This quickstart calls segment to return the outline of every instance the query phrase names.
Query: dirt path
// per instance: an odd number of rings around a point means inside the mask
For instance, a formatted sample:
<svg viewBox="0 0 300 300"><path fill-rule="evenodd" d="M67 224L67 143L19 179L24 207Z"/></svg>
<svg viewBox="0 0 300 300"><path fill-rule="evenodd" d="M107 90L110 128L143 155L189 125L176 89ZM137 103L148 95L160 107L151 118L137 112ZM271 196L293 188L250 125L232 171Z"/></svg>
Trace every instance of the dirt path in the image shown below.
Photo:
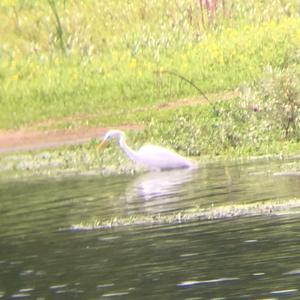
<svg viewBox="0 0 300 300"><path fill-rule="evenodd" d="M40 131L37 131L29 129L22 129L15 131L0 131L0 153L4 153L20 151L36 150L41 149L53 148L58 147L64 145L68 145L81 144L88 141L93 138L99 138L110 128L101 127L99 128L82 128L71 130ZM119 129L139 129L138 125L127 125L125 126L118 126Z"/></svg>
<svg viewBox="0 0 300 300"><path fill-rule="evenodd" d="M99 138L110 128L100 127L95 128L81 128L69 130L54 130L40 131L33 128L27 128L11 131L0 131L0 153L6 153L10 152L34 150L52 148L58 147L64 145L68 145L81 144L86 142L93 138ZM209 103L202 97L179 99L163 104L159 104L155 105L154 109L174 109L180 106L186 106L201 105ZM237 95L237 92L233 91L228 91L220 93L207 95L211 102L219 101L223 101L231 99ZM127 125L123 126L118 126L118 128L123 130L130 129L140 129L141 127L137 125ZM68 120L68 118L59 121L62 122ZM75 119L72 115L71 119ZM47 121L47 123L51 123L51 121Z"/></svg>

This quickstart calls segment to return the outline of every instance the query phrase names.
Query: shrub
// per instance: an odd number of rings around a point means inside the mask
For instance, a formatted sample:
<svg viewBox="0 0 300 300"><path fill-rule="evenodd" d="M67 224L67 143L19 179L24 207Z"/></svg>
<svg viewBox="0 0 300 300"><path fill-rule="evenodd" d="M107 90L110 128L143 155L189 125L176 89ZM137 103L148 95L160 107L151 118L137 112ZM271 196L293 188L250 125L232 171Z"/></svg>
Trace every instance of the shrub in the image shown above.
<svg viewBox="0 0 300 300"><path fill-rule="evenodd" d="M229 101L223 101L192 107L180 107L171 114L163 114L152 121L144 132L144 140L151 140L171 147L176 150L191 156L207 155L211 156L228 154L247 155L276 153L281 151L287 141L292 142L300 142L300 107L299 74L292 68L281 70L268 67L261 79L242 90L241 96Z"/></svg>
<svg viewBox="0 0 300 300"><path fill-rule="evenodd" d="M253 107L257 112L256 122L260 123L265 122L272 131L279 131L281 137L285 139L295 139L299 140L300 136L300 128L299 124L300 118L300 85L299 74L296 68L289 68L282 70L275 68L267 67L262 78L249 87L247 91L243 93L243 97L248 107Z"/></svg>

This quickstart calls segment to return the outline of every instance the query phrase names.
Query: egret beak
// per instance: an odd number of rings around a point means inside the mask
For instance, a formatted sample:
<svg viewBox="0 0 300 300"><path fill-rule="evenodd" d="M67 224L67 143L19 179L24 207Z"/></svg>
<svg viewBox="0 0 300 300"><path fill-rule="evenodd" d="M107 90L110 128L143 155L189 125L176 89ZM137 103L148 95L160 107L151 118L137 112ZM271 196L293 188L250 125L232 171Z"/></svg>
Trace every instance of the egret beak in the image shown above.
<svg viewBox="0 0 300 300"><path fill-rule="evenodd" d="M101 143L96 146L96 149L99 150L104 147L107 143L107 140L103 140Z"/></svg>

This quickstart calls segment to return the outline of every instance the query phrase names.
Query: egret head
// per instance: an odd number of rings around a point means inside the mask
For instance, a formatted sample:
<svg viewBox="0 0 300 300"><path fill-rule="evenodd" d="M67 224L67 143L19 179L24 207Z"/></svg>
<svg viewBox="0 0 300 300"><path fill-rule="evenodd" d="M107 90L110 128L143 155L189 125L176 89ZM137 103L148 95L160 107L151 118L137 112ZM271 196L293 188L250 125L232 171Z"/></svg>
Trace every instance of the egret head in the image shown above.
<svg viewBox="0 0 300 300"><path fill-rule="evenodd" d="M124 134L125 133L120 130L109 130L105 135L102 141L97 147L99 149L103 147L101 146L104 146L107 142L108 141L111 139L115 139L119 141L124 135Z"/></svg>

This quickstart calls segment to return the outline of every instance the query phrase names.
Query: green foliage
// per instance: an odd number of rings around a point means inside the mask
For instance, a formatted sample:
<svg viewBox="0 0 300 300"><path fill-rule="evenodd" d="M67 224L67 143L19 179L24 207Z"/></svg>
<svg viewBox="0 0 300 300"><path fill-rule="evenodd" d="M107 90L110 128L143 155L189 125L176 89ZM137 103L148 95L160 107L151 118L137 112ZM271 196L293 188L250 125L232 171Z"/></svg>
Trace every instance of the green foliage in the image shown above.
<svg viewBox="0 0 300 300"><path fill-rule="evenodd" d="M262 77L252 85L244 90L241 97L200 107L179 108L174 114L156 119L153 119L145 133L148 139L170 146L178 151L192 156L207 155L212 156L228 154L243 155L273 154L278 153L290 146L294 151L299 148L298 144L300 135L300 105L299 76L292 67L284 70L268 68Z"/></svg>
<svg viewBox="0 0 300 300"><path fill-rule="evenodd" d="M146 141L167 145L186 155L253 155L280 152L283 148L294 149L300 140L299 117L299 61L300 29L299 8L297 0L224 1L225 7L218 6L214 14L201 15L199 1L182 0L126 1L95 0L81 1L36 1L4 0L0 4L0 128L16 128L33 124L41 127L112 126L137 123L146 125L142 133L132 133L130 137L136 147ZM192 85L176 76L172 76L167 71L172 71L195 83L205 94L235 89L242 84L247 86L241 97L204 106L180 107L171 110L157 109L175 99L198 96L198 91ZM107 152L116 155L112 146Z"/></svg>
<svg viewBox="0 0 300 300"><path fill-rule="evenodd" d="M95 119L92 123L99 125L132 123L146 119L132 111L149 110L152 105L167 102L175 98L195 96L198 92L195 88L180 79L160 72L164 70L174 70L195 83L206 93L235 88L244 82L248 83L260 77L264 66L269 65L281 68L295 62L300 40L300 21L297 13L295 1L272 1L272 5L264 1L245 1L226 2L228 17L224 18L218 13L211 27L204 30L201 26L199 11L196 1L181 0L177 1L134 1L130 3L117 1L56 1L52 10L47 1L15 1L0 2L0 11L1 25L0 33L0 128L14 128L51 119L59 119L73 115L80 115L84 120ZM61 47L65 48L66 56L61 53ZM66 127L76 125L65 122Z"/></svg>
<svg viewBox="0 0 300 300"><path fill-rule="evenodd" d="M159 120L152 120L149 127L145 131L148 140L169 146L174 149L182 153L192 156L209 155L209 156L222 155L230 150L243 146L246 139L246 134L245 117L249 115L238 105L238 101L233 99L231 102L221 102L207 106L200 107L184 108L179 109L167 118L162 118Z"/></svg>
<svg viewBox="0 0 300 300"><path fill-rule="evenodd" d="M260 81L254 83L248 90L244 92L244 97L246 105L250 106L254 106L257 111L258 120L262 120L271 131L276 131L285 139L293 139L300 140L300 73L294 68L282 69L275 69L268 67L263 77Z"/></svg>

